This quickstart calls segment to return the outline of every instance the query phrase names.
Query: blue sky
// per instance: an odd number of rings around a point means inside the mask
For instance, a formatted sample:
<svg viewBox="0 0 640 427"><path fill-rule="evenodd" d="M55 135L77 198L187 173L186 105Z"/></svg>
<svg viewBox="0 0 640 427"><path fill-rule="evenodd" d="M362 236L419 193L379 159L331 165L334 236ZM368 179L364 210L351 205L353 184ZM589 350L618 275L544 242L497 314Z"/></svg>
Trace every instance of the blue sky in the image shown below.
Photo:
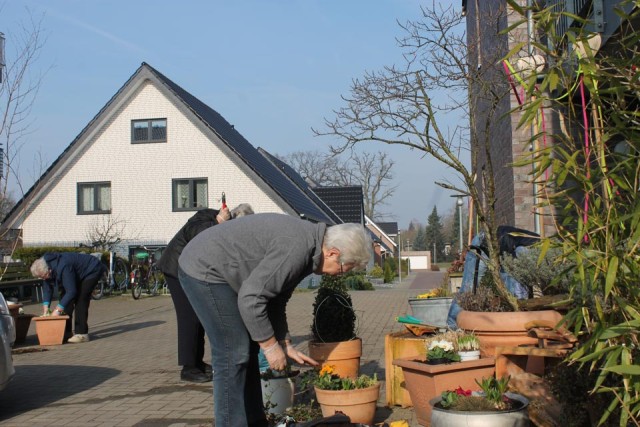
<svg viewBox="0 0 640 427"><path fill-rule="evenodd" d="M420 2L413 0L180 0L0 0L0 31L5 33L7 63L11 60L12 36L31 13L37 19L43 15L42 28L47 40L36 66L41 71L47 70L31 116L34 124L21 152L22 183L28 187L39 174L39 157L48 167L144 61L148 63L220 113L255 146L283 155L300 150L325 150L334 141L329 137L314 137L311 128L322 128L323 118L333 118L332 111L343 105L340 96L347 95L352 79L360 78L365 72L404 62L395 39L404 34L397 23L420 18ZM398 187L388 206L380 207L405 229L413 218L425 223L435 204L441 215L455 208L455 199L432 183L445 177L453 180L452 175L436 162L406 148L369 144L366 151L387 151L396 163L394 184Z"/></svg>

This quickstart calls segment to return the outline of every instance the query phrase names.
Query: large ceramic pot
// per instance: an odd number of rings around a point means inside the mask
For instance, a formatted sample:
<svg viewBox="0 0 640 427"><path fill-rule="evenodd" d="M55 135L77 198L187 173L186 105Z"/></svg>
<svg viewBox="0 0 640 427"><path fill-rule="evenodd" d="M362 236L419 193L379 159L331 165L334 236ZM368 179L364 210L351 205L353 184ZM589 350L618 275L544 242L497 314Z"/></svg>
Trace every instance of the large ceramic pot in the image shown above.
<svg viewBox="0 0 640 427"><path fill-rule="evenodd" d="M59 345L63 344L66 322L70 317L66 315L61 316L46 316L36 317L33 319L36 324L36 331L40 345Z"/></svg>
<svg viewBox="0 0 640 427"><path fill-rule="evenodd" d="M445 328L447 324L447 317L453 298L449 297L441 297L439 298L409 298L409 305L412 311L413 316L421 320L425 324L437 327Z"/></svg>
<svg viewBox="0 0 640 427"><path fill-rule="evenodd" d="M314 341L309 341L309 356L318 362L322 365L330 365L334 367L334 373L343 378L347 378L356 379L359 374L360 359L362 354L362 342L359 337L349 341L333 342L325 343Z"/></svg>
<svg viewBox="0 0 640 427"><path fill-rule="evenodd" d="M298 375L299 371L295 371L291 376L287 377L272 378L266 379L261 379L261 383L263 403L267 406L269 412L276 415L279 415L292 408L295 394L295 383L294 378Z"/></svg>
<svg viewBox="0 0 640 427"><path fill-rule="evenodd" d="M482 356L494 356L496 346L510 346L533 345L537 344L537 339L529 336L524 326L528 321L541 320L558 323L562 320L562 315L554 310L507 312L476 312L463 310L458 315L456 320L458 327L467 331L471 331L480 339Z"/></svg>
<svg viewBox="0 0 640 427"><path fill-rule="evenodd" d="M380 382L374 386L362 389L344 390L324 390L314 387L317 400L321 407L323 417L333 416L338 411L343 413L349 417L352 423L359 423L367 425L372 425L375 417L375 413L380 389Z"/></svg>
<svg viewBox="0 0 640 427"><path fill-rule="evenodd" d="M394 359L393 364L402 368L405 384L412 401L418 423L424 426L429 426L429 421L431 417L431 407L428 401L439 396L444 391L457 389L459 387L474 391L481 390L476 381L486 377L492 377L495 372L495 358L485 358L477 360L437 365L429 365L424 358L411 357L411 358Z"/></svg>
<svg viewBox="0 0 640 427"><path fill-rule="evenodd" d="M431 427L526 427L530 426L528 414L528 405L529 401L524 397L518 394L512 393L505 393L509 398L520 402L520 407L505 411L486 412L484 411L454 411L441 408L437 404L441 401L441 397L435 397L429 401L432 411L430 423Z"/></svg>

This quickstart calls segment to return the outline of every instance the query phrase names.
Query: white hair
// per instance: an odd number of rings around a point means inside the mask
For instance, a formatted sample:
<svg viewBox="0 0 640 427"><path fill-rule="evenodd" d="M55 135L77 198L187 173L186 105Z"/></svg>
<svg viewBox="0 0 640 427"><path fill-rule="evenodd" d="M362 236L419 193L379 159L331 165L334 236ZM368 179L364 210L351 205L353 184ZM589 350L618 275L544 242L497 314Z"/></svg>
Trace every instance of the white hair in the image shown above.
<svg viewBox="0 0 640 427"><path fill-rule="evenodd" d="M43 257L40 257L33 262L30 268L31 274L35 277L42 278L49 273L50 269Z"/></svg>
<svg viewBox="0 0 640 427"><path fill-rule="evenodd" d="M367 231L362 225L354 223L346 223L328 227L324 236L323 246L328 249L335 248L340 251L340 262L354 265L354 270L360 270L365 269L371 257L372 245L372 241Z"/></svg>
<svg viewBox="0 0 640 427"><path fill-rule="evenodd" d="M236 218L248 215L254 214L254 212L250 204L244 203L243 203L234 208L230 211L231 218Z"/></svg>

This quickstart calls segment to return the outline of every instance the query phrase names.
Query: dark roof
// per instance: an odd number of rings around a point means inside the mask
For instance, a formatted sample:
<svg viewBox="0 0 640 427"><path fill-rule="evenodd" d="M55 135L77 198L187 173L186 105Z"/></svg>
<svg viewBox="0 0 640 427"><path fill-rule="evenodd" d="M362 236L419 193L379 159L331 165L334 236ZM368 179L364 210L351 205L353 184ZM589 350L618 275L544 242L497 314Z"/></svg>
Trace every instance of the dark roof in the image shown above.
<svg viewBox="0 0 640 427"><path fill-rule="evenodd" d="M383 232L389 236L393 236L398 234L398 226L397 222L376 222L376 224Z"/></svg>
<svg viewBox="0 0 640 427"><path fill-rule="evenodd" d="M362 186L342 186L338 187L317 187L312 190L341 218L344 222L364 224L364 216L363 193Z"/></svg>
<svg viewBox="0 0 640 427"><path fill-rule="evenodd" d="M314 204L304 192L268 160L254 147L228 122L221 115L149 65L144 61L136 71L53 163L28 191L25 195L14 207L4 219L8 218L31 194L39 183L43 182L51 171L81 138L102 113L110 106L124 89L144 69L149 70L177 97L240 158L244 163L258 175L298 214L312 221L332 224L336 222L320 208Z"/></svg>
<svg viewBox="0 0 640 427"><path fill-rule="evenodd" d="M317 195L302 176L289 165L260 147L258 147L258 151L262 154L295 183L313 202L325 211L325 213L333 219L336 224L345 222Z"/></svg>

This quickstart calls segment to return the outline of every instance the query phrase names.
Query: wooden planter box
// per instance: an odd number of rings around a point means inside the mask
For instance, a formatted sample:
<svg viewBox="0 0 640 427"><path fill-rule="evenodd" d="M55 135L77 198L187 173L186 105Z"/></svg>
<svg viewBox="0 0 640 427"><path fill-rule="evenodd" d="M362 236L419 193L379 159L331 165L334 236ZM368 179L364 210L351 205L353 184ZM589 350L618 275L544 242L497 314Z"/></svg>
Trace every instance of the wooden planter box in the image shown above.
<svg viewBox="0 0 640 427"><path fill-rule="evenodd" d="M397 405L403 407L408 407L412 406L411 398L405 386L405 381L402 368L391 363L396 359L403 358L418 358L426 356L425 338L417 337L406 330L390 333L385 336L385 379L386 401L388 405Z"/></svg>
<svg viewBox="0 0 640 427"><path fill-rule="evenodd" d="M461 387L466 390L477 391L481 390L476 381L486 377L492 377L495 372L495 358L487 358L462 362L455 362L450 364L430 365L424 363L425 358L410 357L393 360L393 364L402 368L407 388L411 398L418 423L424 426L430 426L430 421L432 409L429 403L431 399L439 396L443 391L452 390Z"/></svg>

